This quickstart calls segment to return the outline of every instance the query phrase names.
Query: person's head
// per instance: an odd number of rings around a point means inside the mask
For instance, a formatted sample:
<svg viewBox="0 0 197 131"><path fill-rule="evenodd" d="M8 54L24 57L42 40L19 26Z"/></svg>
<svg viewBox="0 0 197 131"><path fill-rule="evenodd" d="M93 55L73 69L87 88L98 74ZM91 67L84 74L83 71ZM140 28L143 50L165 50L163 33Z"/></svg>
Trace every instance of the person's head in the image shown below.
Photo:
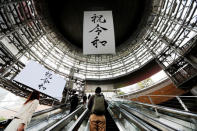
<svg viewBox="0 0 197 131"><path fill-rule="evenodd" d="M76 92L74 89L73 94L73 95L77 93Z"/></svg>
<svg viewBox="0 0 197 131"><path fill-rule="evenodd" d="M99 87L98 86L95 90L96 95L97 94L100 94L101 92L101 88Z"/></svg>
<svg viewBox="0 0 197 131"><path fill-rule="evenodd" d="M24 104L26 104L30 101L37 99L38 101L40 98L40 92L36 91L33 91L29 96Z"/></svg>
<svg viewBox="0 0 197 131"><path fill-rule="evenodd" d="M75 97L78 97L78 94L74 94Z"/></svg>

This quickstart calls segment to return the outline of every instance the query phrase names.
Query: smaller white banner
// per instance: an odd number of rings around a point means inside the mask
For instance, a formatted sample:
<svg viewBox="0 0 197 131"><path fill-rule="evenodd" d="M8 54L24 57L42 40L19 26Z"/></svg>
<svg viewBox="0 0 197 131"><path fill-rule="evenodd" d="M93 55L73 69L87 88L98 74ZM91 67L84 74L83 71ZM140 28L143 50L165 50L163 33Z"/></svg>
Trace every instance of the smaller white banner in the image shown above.
<svg viewBox="0 0 197 131"><path fill-rule="evenodd" d="M112 11L86 11L84 12L83 39L83 54L115 54L115 46L114 27L113 22Z"/></svg>
<svg viewBox="0 0 197 131"><path fill-rule="evenodd" d="M14 79L14 80L38 91L50 96L59 100L63 99L62 98L62 93L64 89L66 82L63 77L61 77L53 72L45 68L45 67L34 61L29 61L27 65L25 67Z"/></svg>

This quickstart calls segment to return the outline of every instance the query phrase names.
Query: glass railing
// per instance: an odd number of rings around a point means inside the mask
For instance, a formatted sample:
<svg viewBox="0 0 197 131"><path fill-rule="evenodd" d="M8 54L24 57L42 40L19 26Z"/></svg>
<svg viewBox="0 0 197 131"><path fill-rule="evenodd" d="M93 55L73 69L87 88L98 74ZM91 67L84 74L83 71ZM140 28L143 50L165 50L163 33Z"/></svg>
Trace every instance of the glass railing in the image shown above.
<svg viewBox="0 0 197 131"><path fill-rule="evenodd" d="M192 131L197 129L196 124L197 126L197 114L193 112L185 110L177 109L169 107L167 107L159 105L150 104L133 101L117 98L112 98L114 99L109 99L107 100L118 107L122 108L135 115L142 118L148 122L151 122L152 119L152 124L156 122L171 128L177 130L181 130L183 129L188 130L192 130ZM181 103L177 102L177 105Z"/></svg>

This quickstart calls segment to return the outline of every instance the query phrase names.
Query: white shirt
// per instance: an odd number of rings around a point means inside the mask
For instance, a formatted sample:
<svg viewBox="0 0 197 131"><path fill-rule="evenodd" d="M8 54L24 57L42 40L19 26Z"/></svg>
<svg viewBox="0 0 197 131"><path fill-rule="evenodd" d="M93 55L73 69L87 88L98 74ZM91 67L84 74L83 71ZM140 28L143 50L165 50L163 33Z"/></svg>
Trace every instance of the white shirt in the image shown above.
<svg viewBox="0 0 197 131"><path fill-rule="evenodd" d="M35 111L39 103L40 102L36 99L32 101L30 101L22 106L18 113L17 113L16 117L22 120L22 123L24 123L26 127L28 125L31 120L32 115Z"/></svg>

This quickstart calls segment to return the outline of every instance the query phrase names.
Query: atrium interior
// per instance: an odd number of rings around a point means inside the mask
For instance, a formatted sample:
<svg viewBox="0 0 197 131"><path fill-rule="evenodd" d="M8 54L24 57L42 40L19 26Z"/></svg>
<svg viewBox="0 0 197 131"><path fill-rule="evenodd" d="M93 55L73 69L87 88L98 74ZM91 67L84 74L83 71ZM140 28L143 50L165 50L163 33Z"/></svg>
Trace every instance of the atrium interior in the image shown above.
<svg viewBox="0 0 197 131"><path fill-rule="evenodd" d="M63 89L61 98L54 97L41 91L40 97L39 106L34 114L30 123L26 129L30 131L37 130L77 130L81 131L88 130L89 120L89 110L81 102L84 95L94 95L96 87L101 87L102 91L109 105L106 115L107 125L106 130L134 131L143 130L154 131L161 130L168 131L182 130L193 131L197 130L197 0L107 0L61 0L57 1L51 0L0 0L0 99L0 123L15 115L19 108L34 89L29 85L16 81L16 79L29 63L34 62L57 75L66 82ZM84 11L112 11L115 42L115 54L84 54L83 50L84 38ZM80 101L78 107L73 113L69 114L69 101L73 92L77 93ZM34 78L31 73L27 77ZM31 70L36 73L36 67ZM58 87L54 87L55 91Z"/></svg>

